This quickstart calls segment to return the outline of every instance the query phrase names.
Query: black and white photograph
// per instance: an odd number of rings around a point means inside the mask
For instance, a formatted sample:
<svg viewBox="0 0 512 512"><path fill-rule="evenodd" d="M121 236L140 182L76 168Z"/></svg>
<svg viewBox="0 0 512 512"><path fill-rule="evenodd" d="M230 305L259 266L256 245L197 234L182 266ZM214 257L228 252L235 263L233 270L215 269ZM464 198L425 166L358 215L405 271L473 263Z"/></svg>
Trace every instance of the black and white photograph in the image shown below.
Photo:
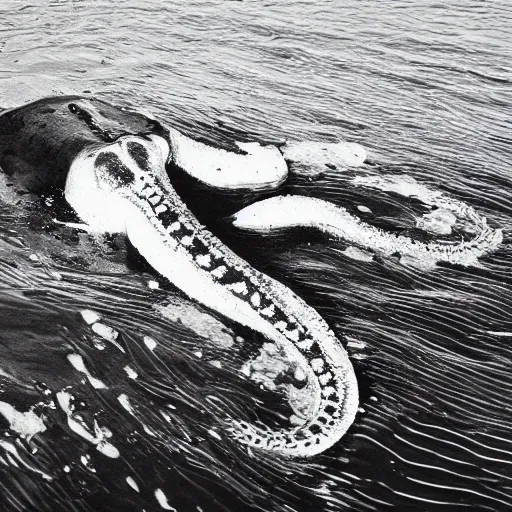
<svg viewBox="0 0 512 512"><path fill-rule="evenodd" d="M501 0L0 0L0 512L407 512L512 511L512 2Z"/></svg>

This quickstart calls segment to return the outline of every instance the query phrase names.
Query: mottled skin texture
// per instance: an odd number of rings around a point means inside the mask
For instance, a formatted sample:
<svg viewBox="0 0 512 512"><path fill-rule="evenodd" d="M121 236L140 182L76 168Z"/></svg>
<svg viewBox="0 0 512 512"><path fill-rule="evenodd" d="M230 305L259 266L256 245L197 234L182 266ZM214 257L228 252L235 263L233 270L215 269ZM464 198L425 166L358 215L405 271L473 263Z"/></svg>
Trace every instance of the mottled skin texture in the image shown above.
<svg viewBox="0 0 512 512"><path fill-rule="evenodd" d="M51 187L64 188L68 170L73 160L85 147L112 142L124 135L136 135L143 136L151 133L165 136L165 130L158 122L138 113L125 111L101 100L84 98L79 96L66 96L55 98L46 98L0 114L0 168L22 186L31 192L40 193Z"/></svg>
<svg viewBox="0 0 512 512"><path fill-rule="evenodd" d="M275 342L292 344L310 366L309 376L315 383L315 412L303 426L271 432L237 420L230 420L230 430L242 443L292 456L310 456L321 452L333 445L345 432L354 419L357 408L357 384L351 363L341 345L318 313L282 284L255 270L200 224L175 191L166 173L169 145L166 141L166 130L157 122L142 115L117 109L102 101L68 97L40 101L0 115L0 167L15 181L31 192L40 193L49 187L66 187L66 198L84 221L125 232L133 244L155 269L174 283L190 296L204 302L207 306L259 331ZM95 216L99 207L89 197L115 205L102 210L100 216ZM174 273L173 265L186 269L187 276Z"/></svg>

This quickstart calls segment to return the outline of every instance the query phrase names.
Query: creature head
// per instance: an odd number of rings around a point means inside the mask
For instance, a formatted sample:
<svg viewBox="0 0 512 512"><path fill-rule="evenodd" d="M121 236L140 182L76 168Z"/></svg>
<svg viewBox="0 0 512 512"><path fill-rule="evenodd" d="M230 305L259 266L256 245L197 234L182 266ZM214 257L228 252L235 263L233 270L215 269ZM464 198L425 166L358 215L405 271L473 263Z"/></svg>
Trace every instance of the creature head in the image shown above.
<svg viewBox="0 0 512 512"><path fill-rule="evenodd" d="M156 135L147 136L123 136L113 143L94 153L94 164L95 176L100 188L114 192L128 192L133 193L141 192L145 185L156 178L163 179L166 175L165 166L169 153L169 146L164 139Z"/></svg>

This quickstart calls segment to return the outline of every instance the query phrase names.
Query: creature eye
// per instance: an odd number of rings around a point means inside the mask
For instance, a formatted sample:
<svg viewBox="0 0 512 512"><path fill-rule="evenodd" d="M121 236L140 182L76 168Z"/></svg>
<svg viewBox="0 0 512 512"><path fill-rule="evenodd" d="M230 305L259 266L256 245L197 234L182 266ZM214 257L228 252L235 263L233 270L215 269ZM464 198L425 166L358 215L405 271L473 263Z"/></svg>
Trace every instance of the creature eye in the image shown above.
<svg viewBox="0 0 512 512"><path fill-rule="evenodd" d="M80 120L84 122L92 133L99 138L105 142L112 142L116 140L116 137L107 130L102 128L94 119L91 113L86 110L78 105L74 103L70 103L68 106L69 111L73 114L77 116Z"/></svg>

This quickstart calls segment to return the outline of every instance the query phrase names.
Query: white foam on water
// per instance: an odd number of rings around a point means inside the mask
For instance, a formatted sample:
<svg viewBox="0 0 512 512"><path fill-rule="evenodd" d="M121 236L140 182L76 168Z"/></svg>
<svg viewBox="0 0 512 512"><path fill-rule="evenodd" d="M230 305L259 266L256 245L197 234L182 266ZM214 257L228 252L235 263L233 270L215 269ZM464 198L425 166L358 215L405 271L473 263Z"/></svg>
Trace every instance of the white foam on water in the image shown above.
<svg viewBox="0 0 512 512"><path fill-rule="evenodd" d="M357 175L351 181L356 185L378 189L384 191L393 192L406 197L415 197L426 204L435 204L435 200L443 194L438 191L433 191L424 185L420 183L413 177L406 175L371 175L365 176Z"/></svg>
<svg viewBox="0 0 512 512"><path fill-rule="evenodd" d="M212 429L211 428L208 432L211 436L220 441L222 440L221 436L216 432Z"/></svg>
<svg viewBox="0 0 512 512"><path fill-rule="evenodd" d="M335 143L325 142L303 141L301 142L288 142L281 149L285 159L301 166L312 168L316 168L320 167L324 170L329 165L344 168L361 166L367 158L367 154L365 148L359 144L341 141Z"/></svg>
<svg viewBox="0 0 512 512"><path fill-rule="evenodd" d="M165 411L161 409L159 411L162 416L168 423L172 423L172 419L170 415Z"/></svg>
<svg viewBox="0 0 512 512"><path fill-rule="evenodd" d="M157 342L152 338L148 336L144 336L143 340L144 342L144 343L149 350L154 351L157 345Z"/></svg>
<svg viewBox="0 0 512 512"><path fill-rule="evenodd" d="M63 280L62 279L62 274L56 271L50 271L51 276L56 280L59 281Z"/></svg>
<svg viewBox="0 0 512 512"><path fill-rule="evenodd" d="M140 492L139 487L135 481L131 476L127 476L126 478L126 482L137 492Z"/></svg>
<svg viewBox="0 0 512 512"><path fill-rule="evenodd" d="M420 218L416 220L416 227L430 233L440 235L448 235L452 234L452 229L458 219L455 214L449 210L441 208L429 213L425 214Z"/></svg>
<svg viewBox="0 0 512 512"><path fill-rule="evenodd" d="M42 476L45 480L52 481L53 479L50 475L38 469L33 467L24 461L17 451L16 447L12 444L4 440L0 439L0 446L5 450L7 459L14 465L19 468L18 462L23 466L29 470Z"/></svg>
<svg viewBox="0 0 512 512"><path fill-rule="evenodd" d="M155 490L154 494L159 504L163 509L172 511L177 512L177 510L169 504L169 503L166 496L163 491L159 488Z"/></svg>
<svg viewBox="0 0 512 512"><path fill-rule="evenodd" d="M138 377L138 375L136 371L132 369L129 365L125 365L124 369L130 379L137 379Z"/></svg>
<svg viewBox="0 0 512 512"><path fill-rule="evenodd" d="M107 389L107 387L102 381L91 375L85 366L82 356L78 354L69 354L67 358L77 371L84 373L92 386L96 389Z"/></svg>
<svg viewBox="0 0 512 512"><path fill-rule="evenodd" d="M111 342L115 342L119 335L118 331L110 327L98 322L97 322L92 325L92 330L101 337L106 340Z"/></svg>
<svg viewBox="0 0 512 512"><path fill-rule="evenodd" d="M366 348L366 344L364 341L358 340L349 336L344 336L347 340L347 347L357 349L362 349Z"/></svg>
<svg viewBox="0 0 512 512"><path fill-rule="evenodd" d="M405 197L417 199L427 206L436 207L436 211L426 214L417 220L417 227L436 234L451 234L451 228L455 223L454 217L468 221L469 226L474 225L479 229L486 226L485 218L477 213L474 208L461 201L450 197L440 191L431 189L424 184L418 182L414 177L406 175L369 175L365 176L357 176L352 179L353 184L388 192L392 192Z"/></svg>
<svg viewBox="0 0 512 512"><path fill-rule="evenodd" d="M119 402L126 411L140 422L144 431L149 435L153 437L157 437L157 434L150 428L146 425L136 416L135 411L132 406L129 398L126 394L122 393L117 397Z"/></svg>
<svg viewBox="0 0 512 512"><path fill-rule="evenodd" d="M147 424L142 423L143 429L147 434L153 437L157 437L157 433L146 425Z"/></svg>
<svg viewBox="0 0 512 512"><path fill-rule="evenodd" d="M194 332L200 336L207 339L220 348L230 348L234 343L233 335L224 325L224 324L209 314L198 309L195 305L188 303L183 303L176 300L170 300L166 305L156 304L155 308L163 317L174 322L181 322Z"/></svg>
<svg viewBox="0 0 512 512"><path fill-rule="evenodd" d="M123 393L118 396L118 400L125 410L127 410L130 414L134 416L134 411L130 403L129 397L125 394Z"/></svg>
<svg viewBox="0 0 512 512"><path fill-rule="evenodd" d="M99 427L96 421L94 423L94 434L81 418L73 415L73 409L71 405L72 395L66 391L61 391L56 394L58 403L67 416L69 428L78 435L95 446L98 451L109 458L118 458L120 454L119 450L105 439L112 437L112 434L108 429Z"/></svg>
<svg viewBox="0 0 512 512"><path fill-rule="evenodd" d="M87 324L91 325L99 321L101 317L100 316L99 314L92 310L86 309L80 312L83 319Z"/></svg>
<svg viewBox="0 0 512 512"><path fill-rule="evenodd" d="M101 351L105 350L106 346L105 342L102 340L95 338L92 341L94 346L97 350Z"/></svg>
<svg viewBox="0 0 512 512"><path fill-rule="evenodd" d="M13 379L13 376L6 372L1 368L0 369L0 376L1 376L5 377L9 379Z"/></svg>
<svg viewBox="0 0 512 512"><path fill-rule="evenodd" d="M109 443L104 441L100 441L97 445L96 448L99 452L106 456L110 458L117 458L121 455L119 451L116 447Z"/></svg>
<svg viewBox="0 0 512 512"><path fill-rule="evenodd" d="M80 459L82 463L87 469L93 473L96 473L96 470L92 466L90 462L90 456L88 455L82 455Z"/></svg>
<svg viewBox="0 0 512 512"><path fill-rule="evenodd" d="M349 246L343 251L342 251L344 255L354 260L360 261L367 262L373 261L373 255L370 253L358 248L353 246Z"/></svg>
<svg viewBox="0 0 512 512"><path fill-rule="evenodd" d="M0 401L0 414L8 421L11 430L21 436L29 440L36 434L46 431L46 426L41 418L32 411L20 412L10 404L6 402Z"/></svg>
<svg viewBox="0 0 512 512"><path fill-rule="evenodd" d="M126 353L125 349L121 345L117 340L119 336L119 332L111 327L103 324L99 322L95 322L91 328L94 332L104 340L108 341L112 344L123 353ZM104 347L101 346L101 343L94 342L96 348L102 351Z"/></svg>

